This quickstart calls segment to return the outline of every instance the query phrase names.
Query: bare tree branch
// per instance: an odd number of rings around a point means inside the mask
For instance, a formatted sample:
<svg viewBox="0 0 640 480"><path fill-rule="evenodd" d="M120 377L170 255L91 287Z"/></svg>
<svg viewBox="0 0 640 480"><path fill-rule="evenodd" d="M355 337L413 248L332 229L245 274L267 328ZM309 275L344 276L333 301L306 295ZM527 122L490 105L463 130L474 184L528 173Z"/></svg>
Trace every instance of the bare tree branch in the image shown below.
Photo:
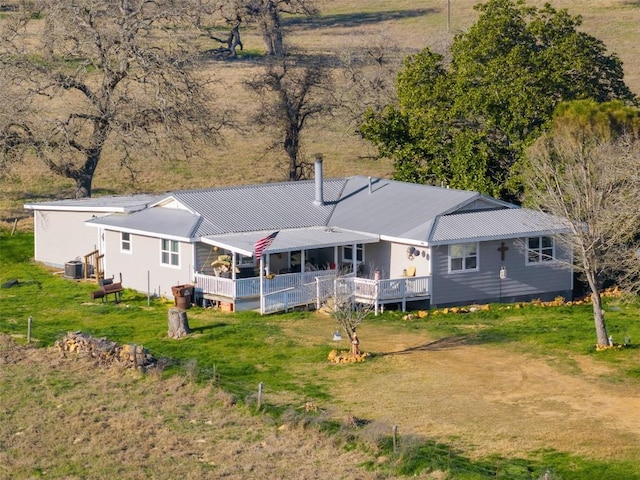
<svg viewBox="0 0 640 480"><path fill-rule="evenodd" d="M332 80L327 67L318 64L300 65L300 59L286 57L268 65L266 71L246 84L248 88L257 94L261 107L259 111L253 119L258 125L273 129L278 140L274 144L284 149L288 159L288 177L291 182L305 178L311 162L306 162L301 155L301 135L310 120L331 115L335 105L331 94Z"/></svg>
<svg viewBox="0 0 640 480"><path fill-rule="evenodd" d="M542 138L529 150L527 171L525 175L528 204L569 220L571 234L564 239L572 248L576 259L575 268L585 276L591 290L598 345L604 346L609 343L602 309L601 292L609 281L629 289L638 289L640 280L640 157L640 141L637 132L625 128L622 132L616 132L609 126L604 131L599 131L598 122L605 123L617 115L608 113L611 107L603 106L597 115L591 116L593 123L577 124L570 114L558 117L550 135ZM636 112L636 117L630 117L632 125L640 115ZM625 108L618 104L613 106L623 112Z"/></svg>
<svg viewBox="0 0 640 480"><path fill-rule="evenodd" d="M123 0L114 4L105 0L34 0L18 17L21 21L3 22L1 37L6 40L0 46L0 62L6 82L24 103L24 108L15 110L12 122L2 121L0 128L4 163L16 161L33 151L53 172L76 180L76 196L91 196L93 176L107 146L132 169L134 157L139 160L149 155L171 158L187 158L197 154L202 145L218 141L220 129L229 121L228 115L215 108L207 87L210 80L198 71L199 52L195 40L202 34L196 23L197 0Z"/></svg>

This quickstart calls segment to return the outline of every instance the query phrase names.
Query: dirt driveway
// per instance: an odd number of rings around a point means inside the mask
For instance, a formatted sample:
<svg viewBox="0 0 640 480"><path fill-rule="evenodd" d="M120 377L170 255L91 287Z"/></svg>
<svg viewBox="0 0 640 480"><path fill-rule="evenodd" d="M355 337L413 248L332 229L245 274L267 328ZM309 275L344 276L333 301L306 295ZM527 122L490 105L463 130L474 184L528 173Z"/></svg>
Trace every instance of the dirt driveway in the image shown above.
<svg viewBox="0 0 640 480"><path fill-rule="evenodd" d="M606 366L589 357L578 356L554 366L545 360L495 347L446 340L434 341L420 333L398 332L396 328L377 325L369 328L364 324L359 335L363 350L380 353L382 357L363 365L337 365L327 374L335 387L331 393L339 400L341 410L356 416L397 427L401 434L422 436L462 447L468 453L483 456L494 453L507 456L523 455L541 449L553 449L582 455L592 458L640 458L640 387L621 384L608 380ZM335 320L319 318L314 330L330 332Z"/></svg>

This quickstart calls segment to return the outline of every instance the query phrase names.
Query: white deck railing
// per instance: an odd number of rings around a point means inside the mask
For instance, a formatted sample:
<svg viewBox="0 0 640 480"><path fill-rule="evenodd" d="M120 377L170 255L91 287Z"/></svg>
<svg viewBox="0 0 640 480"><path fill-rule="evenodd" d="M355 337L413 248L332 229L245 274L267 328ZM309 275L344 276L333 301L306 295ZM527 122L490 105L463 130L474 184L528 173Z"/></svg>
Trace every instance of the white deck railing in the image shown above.
<svg viewBox="0 0 640 480"><path fill-rule="evenodd" d="M404 311L408 300L429 297L431 290L431 277L409 277L379 280L356 277L352 275L339 277L341 281L336 283L337 270L320 270L318 271L277 275L271 279L264 279L263 294L263 313L271 313L288 309L303 305L315 304L319 308L328 297L336 294L336 288L347 290L339 293L353 294L356 301L374 304L376 315L381 304L397 302L401 303ZM232 301L239 299L260 297L260 277L235 280L195 273L196 288L200 293L229 298Z"/></svg>
<svg viewBox="0 0 640 480"><path fill-rule="evenodd" d="M209 294L234 299L248 298L260 296L260 278L256 277L237 279L226 278L196 273L195 278L196 289L205 294ZM318 270L318 271L277 275L270 279L264 277L264 294L276 292L315 282L315 278L335 277L337 270Z"/></svg>

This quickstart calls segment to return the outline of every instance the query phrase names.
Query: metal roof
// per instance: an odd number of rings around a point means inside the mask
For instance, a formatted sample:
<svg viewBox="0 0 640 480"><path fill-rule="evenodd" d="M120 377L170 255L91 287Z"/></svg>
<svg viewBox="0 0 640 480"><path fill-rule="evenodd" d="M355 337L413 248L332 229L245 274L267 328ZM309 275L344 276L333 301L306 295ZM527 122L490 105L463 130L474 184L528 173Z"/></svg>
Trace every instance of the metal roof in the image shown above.
<svg viewBox="0 0 640 480"><path fill-rule="evenodd" d="M550 234L567 232L568 224L560 218L538 211L521 208L506 208L498 210L485 210L472 212L444 215L437 218L428 241L433 244L444 244L463 241L483 241L508 238L516 238L525 236Z"/></svg>
<svg viewBox="0 0 640 480"><path fill-rule="evenodd" d="M104 208L106 212L135 212L128 215L115 214L90 220L87 224L105 226L116 230L193 241L201 241L251 255L256 241L274 231L280 232L268 251L273 253L301 249L374 242L382 238L437 244L471 240L478 241L564 231L564 224L556 217L525 209L473 192L360 176L339 179L325 179L322 186L323 205L315 203L317 190L315 180L178 191L160 195L140 195L124 197L102 197L35 204L32 208L50 208L75 210ZM496 209L460 211L466 209L483 208L494 204Z"/></svg>
<svg viewBox="0 0 640 480"><path fill-rule="evenodd" d="M455 209L481 196L476 192L466 191L415 184L383 179L372 179L362 176L349 178L342 195L328 224L334 226L358 231L375 233L384 236L409 239L419 241L426 241L434 219L439 215Z"/></svg>
<svg viewBox="0 0 640 480"><path fill-rule="evenodd" d="M202 236L235 232L244 232L298 228L314 226L324 226L331 214L345 184L345 179L328 179L323 182L324 205L315 205L315 181L288 182L173 192L171 196L187 208L200 214L205 220L199 227L195 235Z"/></svg>
<svg viewBox="0 0 640 480"><path fill-rule="evenodd" d="M167 195L149 194L137 194L126 196L110 196L94 197L78 199L68 199L45 202L33 203L24 204L24 209L35 210L79 211L126 213L140 210L147 207Z"/></svg>
<svg viewBox="0 0 640 480"><path fill-rule="evenodd" d="M145 235L155 234L169 239L192 240L195 232L202 220L200 216L186 210L163 208L149 208L129 215L117 214L94 218L84 223L92 226L103 226L110 227L114 230Z"/></svg>
<svg viewBox="0 0 640 480"><path fill-rule="evenodd" d="M380 238L376 235L372 235L335 228L321 227L307 227L303 228L280 230L270 246L264 250L270 254L298 250L314 249L342 245L370 243L378 242ZM255 231L249 232L233 233L207 236L202 238L203 243L214 245L233 250L248 256L253 255L255 242L274 232L270 231Z"/></svg>

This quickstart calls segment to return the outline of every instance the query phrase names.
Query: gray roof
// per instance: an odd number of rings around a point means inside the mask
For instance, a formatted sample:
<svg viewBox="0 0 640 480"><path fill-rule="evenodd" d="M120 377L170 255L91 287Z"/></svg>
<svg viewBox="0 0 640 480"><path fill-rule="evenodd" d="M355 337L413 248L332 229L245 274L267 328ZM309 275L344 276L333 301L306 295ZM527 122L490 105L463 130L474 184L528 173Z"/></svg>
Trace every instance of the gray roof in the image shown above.
<svg viewBox="0 0 640 480"><path fill-rule="evenodd" d="M24 209L37 210L78 211L82 211L122 213L126 213L140 210L156 202L160 199L166 196L166 194L162 195L154 194L135 194L137 195L119 196L110 196L94 197L78 199L68 199L45 202L33 203L24 204Z"/></svg>
<svg viewBox="0 0 640 480"><path fill-rule="evenodd" d="M182 209L154 208L149 208L144 210L127 215L123 214L115 214L103 217L99 217L89 220L85 223L91 226L97 226L116 227L115 229L119 231L142 234L146 234L153 233L171 239L190 240L194 237L194 233L203 219L198 215Z"/></svg>
<svg viewBox="0 0 640 480"><path fill-rule="evenodd" d="M356 176L342 179L330 179L323 182L323 205L314 203L316 192L315 180L171 192L157 198L152 207L129 215L113 215L92 219L89 224L106 226L116 230L194 241L201 240L219 246L230 246L237 251L251 253L257 240L275 231L281 232L268 250L274 252L376 241L382 238L436 244L518 237L560 231L564 226L557 218L513 205L474 192L400 182ZM161 208L165 204L172 201L179 202L179 208ZM489 210L469 210L492 205L496 208Z"/></svg>
<svg viewBox="0 0 640 480"><path fill-rule="evenodd" d="M515 238L533 235L541 235L566 232L568 225L560 218L534 210L518 208L495 210L486 210L446 215L441 216L437 218L429 238L430 244L443 244L464 241L483 241L507 238Z"/></svg>
<svg viewBox="0 0 640 480"><path fill-rule="evenodd" d="M315 205L315 181L290 182L184 191L175 192L170 195L191 210L200 214L204 219L195 235L202 236L238 232L275 230L316 226L324 226L329 218L345 184L345 179L324 180L323 187L324 205Z"/></svg>
<svg viewBox="0 0 640 480"><path fill-rule="evenodd" d="M376 233L383 236L411 239L417 241L426 241L433 222L437 216L453 210L480 197L480 193L415 184L383 179L372 179L370 192L368 177L359 176L349 178L341 198L328 224L357 231Z"/></svg>

